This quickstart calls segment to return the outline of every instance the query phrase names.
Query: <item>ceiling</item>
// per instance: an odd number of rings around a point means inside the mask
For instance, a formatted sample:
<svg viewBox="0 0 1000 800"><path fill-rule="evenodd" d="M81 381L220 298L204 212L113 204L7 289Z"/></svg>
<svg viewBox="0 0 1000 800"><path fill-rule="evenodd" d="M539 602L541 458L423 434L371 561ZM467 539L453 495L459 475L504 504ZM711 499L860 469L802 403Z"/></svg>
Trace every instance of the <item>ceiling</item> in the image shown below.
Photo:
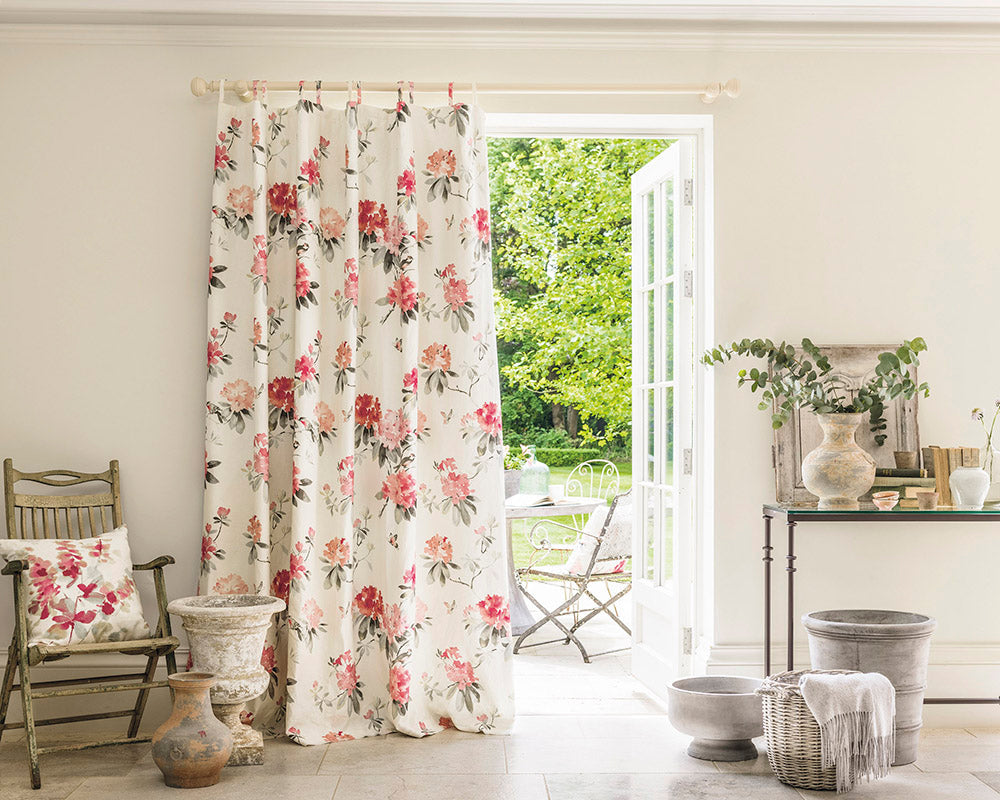
<svg viewBox="0 0 1000 800"><path fill-rule="evenodd" d="M140 24L193 25L218 24L260 25L280 22L287 25L340 21L373 23L390 19L454 20L554 20L694 22L937 24L1000 23L1000 0L882 0L872 3L837 0L752 0L667 2L655 0L463 0L0 0L0 23L45 24Z"/></svg>

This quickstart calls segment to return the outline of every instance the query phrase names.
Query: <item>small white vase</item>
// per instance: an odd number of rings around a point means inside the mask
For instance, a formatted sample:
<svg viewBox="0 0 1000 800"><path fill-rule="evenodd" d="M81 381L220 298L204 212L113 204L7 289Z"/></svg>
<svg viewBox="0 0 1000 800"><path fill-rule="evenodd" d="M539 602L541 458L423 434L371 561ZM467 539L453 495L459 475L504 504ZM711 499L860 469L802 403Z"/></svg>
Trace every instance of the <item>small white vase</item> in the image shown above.
<svg viewBox="0 0 1000 800"><path fill-rule="evenodd" d="M990 478L986 470L976 467L960 467L951 472L949 479L949 484L953 497L953 505L959 510L981 510L990 488Z"/></svg>
<svg viewBox="0 0 1000 800"><path fill-rule="evenodd" d="M858 497L868 491L873 485L875 476L875 460L856 443L855 434L864 417L858 413L815 414L824 434L824 441L803 459L801 470L804 487L818 497L818 509L837 510L850 510L859 508Z"/></svg>

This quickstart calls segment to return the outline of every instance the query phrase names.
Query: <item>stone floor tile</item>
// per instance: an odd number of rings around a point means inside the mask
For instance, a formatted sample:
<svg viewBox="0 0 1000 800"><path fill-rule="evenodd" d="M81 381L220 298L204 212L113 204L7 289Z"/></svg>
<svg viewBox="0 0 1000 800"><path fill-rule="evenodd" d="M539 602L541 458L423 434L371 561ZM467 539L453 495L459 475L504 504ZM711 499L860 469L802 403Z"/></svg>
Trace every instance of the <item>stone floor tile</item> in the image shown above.
<svg viewBox="0 0 1000 800"><path fill-rule="evenodd" d="M997 800L998 794L970 773L934 774L894 770L891 775L874 783L858 785L848 796L852 800ZM801 797L811 800L828 800L835 795L830 792L800 790Z"/></svg>
<svg viewBox="0 0 1000 800"><path fill-rule="evenodd" d="M544 778L540 775L481 775L412 775L374 776L346 775L341 778L334 800L425 800L469 800L481 798L492 800L548 800Z"/></svg>
<svg viewBox="0 0 1000 800"><path fill-rule="evenodd" d="M504 738L484 735L461 736L450 730L432 736L417 738L396 734L335 743L329 747L319 769L319 774L396 774L419 773L423 774L506 773Z"/></svg>
<svg viewBox="0 0 1000 800"><path fill-rule="evenodd" d="M974 775L981 781L995 790L1000 794L1000 772L975 772Z"/></svg>
<svg viewBox="0 0 1000 800"><path fill-rule="evenodd" d="M41 790L32 790L26 764L22 769L4 767L0 772L0 797L4 800L63 800L83 782L84 778L70 777L53 777L43 773Z"/></svg>
<svg viewBox="0 0 1000 800"><path fill-rule="evenodd" d="M558 715L554 716L523 714L516 717L511 735L517 737L529 736L534 737L567 738L584 738L585 734L580 723L580 718L570 715Z"/></svg>
<svg viewBox="0 0 1000 800"><path fill-rule="evenodd" d="M200 800L237 800L241 798L263 798L267 800L331 800L339 780L338 776L297 776L291 779L283 775L253 773L246 768L228 768L223 770L219 783L214 786L191 791L191 796ZM122 777L87 778L65 800L95 800L99 798L122 798L130 796L138 800L177 799L182 793L176 789L167 787L158 771L145 771L139 774Z"/></svg>
<svg viewBox="0 0 1000 800"><path fill-rule="evenodd" d="M618 775L598 774L592 775L546 774L545 778L551 800L798 800L799 796L795 790L780 784L776 779L759 776L715 773L700 775L670 774L622 774Z"/></svg>
<svg viewBox="0 0 1000 800"><path fill-rule="evenodd" d="M44 784L46 778L81 778L104 776L123 776L142 760L148 758L151 748L147 742L141 744L113 746L95 749L44 754L40 758L40 768ZM27 756L24 742L4 742L0 746L0 775L26 773Z"/></svg>
<svg viewBox="0 0 1000 800"><path fill-rule="evenodd" d="M987 772L1000 771L1000 747L989 744L975 744L967 745L939 744L921 742L915 767L924 772Z"/></svg>
<svg viewBox="0 0 1000 800"><path fill-rule="evenodd" d="M508 769L512 773L616 773L719 772L711 762L690 758L681 747L666 746L660 739L592 738L573 740L556 740L540 737L515 737L507 742Z"/></svg>
<svg viewBox="0 0 1000 800"><path fill-rule="evenodd" d="M925 727L920 730L920 743L937 744L983 744L987 742L976 741L976 735L970 730L959 728L935 728ZM991 729L984 729L984 735L988 735ZM996 739L1000 743L1000 736Z"/></svg>

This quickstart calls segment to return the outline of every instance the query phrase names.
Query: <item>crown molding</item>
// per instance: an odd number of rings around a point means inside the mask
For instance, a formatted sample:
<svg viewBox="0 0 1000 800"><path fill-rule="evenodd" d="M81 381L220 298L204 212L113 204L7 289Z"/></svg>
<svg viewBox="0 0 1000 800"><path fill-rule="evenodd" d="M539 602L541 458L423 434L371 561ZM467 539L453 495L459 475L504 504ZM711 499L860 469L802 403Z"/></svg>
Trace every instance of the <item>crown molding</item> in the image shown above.
<svg viewBox="0 0 1000 800"><path fill-rule="evenodd" d="M532 30L483 25L458 29L439 27L274 27L198 25L119 25L0 23L0 43L91 45L158 45L204 47L246 47L270 45L419 48L434 46L536 50L540 49L626 51L642 50L767 52L784 51L808 52L1000 53L1000 26L976 26L935 29L888 29L884 27L827 28L799 26L712 26L633 29L552 28Z"/></svg>

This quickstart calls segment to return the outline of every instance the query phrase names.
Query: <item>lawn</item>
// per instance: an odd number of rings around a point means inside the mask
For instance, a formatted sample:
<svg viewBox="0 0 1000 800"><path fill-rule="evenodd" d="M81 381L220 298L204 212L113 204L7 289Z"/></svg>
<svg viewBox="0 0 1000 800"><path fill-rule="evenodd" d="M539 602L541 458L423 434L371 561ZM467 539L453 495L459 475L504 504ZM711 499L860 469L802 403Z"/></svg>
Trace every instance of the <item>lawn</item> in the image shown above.
<svg viewBox="0 0 1000 800"><path fill-rule="evenodd" d="M512 540L515 566L520 567L526 566L529 562L533 550L527 539L527 534L530 528L540 520L537 519L513 520L513 536ZM632 467L631 462L614 462L620 474L619 493L624 492L630 489L632 484ZM569 475L572 471L572 467L552 467L550 471L550 486L564 486ZM543 564L557 564L565 562L567 556L566 552L557 552L537 563ZM551 520L566 524L573 524L573 518L569 516L552 517ZM564 533L561 529L556 528L553 532Z"/></svg>

